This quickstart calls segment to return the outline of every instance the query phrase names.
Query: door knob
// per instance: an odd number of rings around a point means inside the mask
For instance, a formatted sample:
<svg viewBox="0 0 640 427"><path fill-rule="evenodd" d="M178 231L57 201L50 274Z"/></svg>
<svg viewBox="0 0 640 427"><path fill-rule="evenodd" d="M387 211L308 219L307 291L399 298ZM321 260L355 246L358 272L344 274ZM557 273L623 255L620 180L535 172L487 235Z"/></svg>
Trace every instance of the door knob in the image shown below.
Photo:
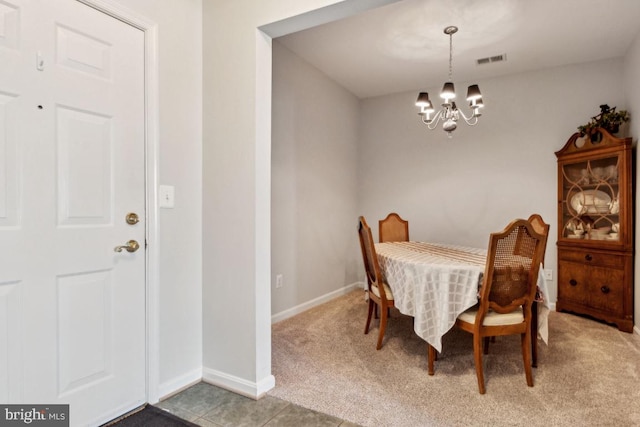
<svg viewBox="0 0 640 427"><path fill-rule="evenodd" d="M132 225L134 225L138 223L139 221L139 216L135 213L128 213L125 218L127 224Z"/></svg>
<svg viewBox="0 0 640 427"><path fill-rule="evenodd" d="M126 245L118 246L117 245L114 249L115 252L122 252L123 249L127 251L128 252L132 253L138 250L140 246L138 242L134 240L129 240Z"/></svg>

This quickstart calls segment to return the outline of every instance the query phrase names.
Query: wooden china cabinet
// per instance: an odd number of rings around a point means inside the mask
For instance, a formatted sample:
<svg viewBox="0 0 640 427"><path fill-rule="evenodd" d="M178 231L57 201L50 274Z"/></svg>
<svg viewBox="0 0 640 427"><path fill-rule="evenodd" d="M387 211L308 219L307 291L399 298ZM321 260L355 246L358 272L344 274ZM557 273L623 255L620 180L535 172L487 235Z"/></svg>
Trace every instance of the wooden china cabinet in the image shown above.
<svg viewBox="0 0 640 427"><path fill-rule="evenodd" d="M599 128L584 137L577 133L571 136L563 148L555 153L558 162L558 292L556 310L584 314L616 325L622 331L633 332L633 295L634 207L632 148L632 138L616 138L603 129Z"/></svg>

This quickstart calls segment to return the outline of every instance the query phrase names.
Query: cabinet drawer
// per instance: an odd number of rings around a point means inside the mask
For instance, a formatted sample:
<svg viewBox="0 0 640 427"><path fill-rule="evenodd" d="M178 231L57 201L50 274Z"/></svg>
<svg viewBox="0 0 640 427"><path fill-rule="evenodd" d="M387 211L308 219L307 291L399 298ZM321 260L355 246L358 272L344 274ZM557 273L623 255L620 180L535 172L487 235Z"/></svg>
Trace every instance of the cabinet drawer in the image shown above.
<svg viewBox="0 0 640 427"><path fill-rule="evenodd" d="M624 270L563 261L559 261L558 298L580 304L621 316L624 314L624 285L625 279Z"/></svg>
<svg viewBox="0 0 640 427"><path fill-rule="evenodd" d="M559 260L562 260L590 265L595 265L622 269L624 267L625 259L624 257L616 254L605 254L594 252L584 251L564 251L560 250L558 253Z"/></svg>
<svg viewBox="0 0 640 427"><path fill-rule="evenodd" d="M608 269L599 267L594 267L587 270L588 275L589 301L591 307L622 316L624 312L623 307L624 296L623 294L624 272L621 270Z"/></svg>
<svg viewBox="0 0 640 427"><path fill-rule="evenodd" d="M569 262L559 261L558 268L558 298L561 300L566 300L585 305L588 305L588 288L585 273L585 267L579 264Z"/></svg>

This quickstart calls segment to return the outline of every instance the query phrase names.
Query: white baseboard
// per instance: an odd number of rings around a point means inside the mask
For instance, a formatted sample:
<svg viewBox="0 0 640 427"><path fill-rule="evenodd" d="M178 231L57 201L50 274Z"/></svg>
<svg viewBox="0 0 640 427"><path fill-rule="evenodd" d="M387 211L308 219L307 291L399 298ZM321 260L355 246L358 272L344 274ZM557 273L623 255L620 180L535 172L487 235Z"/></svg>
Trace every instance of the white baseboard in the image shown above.
<svg viewBox="0 0 640 427"><path fill-rule="evenodd" d="M218 371L212 369L204 368L203 373L203 381L223 388L233 392L256 400L262 397L268 391L275 387L275 377L271 375L256 383Z"/></svg>
<svg viewBox="0 0 640 427"><path fill-rule="evenodd" d="M160 400L163 400L182 391L191 386L201 381L203 376L202 368L199 368L159 385L159 392ZM158 402L148 402L153 404Z"/></svg>
<svg viewBox="0 0 640 427"><path fill-rule="evenodd" d="M307 310L336 298L346 294L356 289L363 289L363 283L357 282L339 289L299 305L272 315L271 320L272 320L272 324L287 319Z"/></svg>

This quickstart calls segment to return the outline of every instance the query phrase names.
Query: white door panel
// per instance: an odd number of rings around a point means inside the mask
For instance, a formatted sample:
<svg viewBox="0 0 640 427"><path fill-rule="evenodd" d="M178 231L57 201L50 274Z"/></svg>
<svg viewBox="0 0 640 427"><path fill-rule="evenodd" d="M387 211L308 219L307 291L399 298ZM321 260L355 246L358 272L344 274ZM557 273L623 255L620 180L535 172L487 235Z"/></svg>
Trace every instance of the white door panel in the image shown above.
<svg viewBox="0 0 640 427"><path fill-rule="evenodd" d="M25 264L17 261L13 254L19 252L26 255L28 246L24 239L25 234L22 225L22 180L24 175L23 148L30 129L26 129L17 122L26 110L25 94L28 84L22 76L21 70L25 65L21 48L24 43L20 43L21 31L21 4L17 4L0 1L0 78L0 260L0 402L16 402L23 397L23 343L25 300Z"/></svg>
<svg viewBox="0 0 640 427"><path fill-rule="evenodd" d="M146 401L145 312L144 79L144 33L74 0L0 0L0 113L0 401L29 404L48 403L70 403L72 425L98 424ZM135 253L113 251L133 238L141 244ZM138 213L141 222L131 226L124 221L128 212Z"/></svg>

